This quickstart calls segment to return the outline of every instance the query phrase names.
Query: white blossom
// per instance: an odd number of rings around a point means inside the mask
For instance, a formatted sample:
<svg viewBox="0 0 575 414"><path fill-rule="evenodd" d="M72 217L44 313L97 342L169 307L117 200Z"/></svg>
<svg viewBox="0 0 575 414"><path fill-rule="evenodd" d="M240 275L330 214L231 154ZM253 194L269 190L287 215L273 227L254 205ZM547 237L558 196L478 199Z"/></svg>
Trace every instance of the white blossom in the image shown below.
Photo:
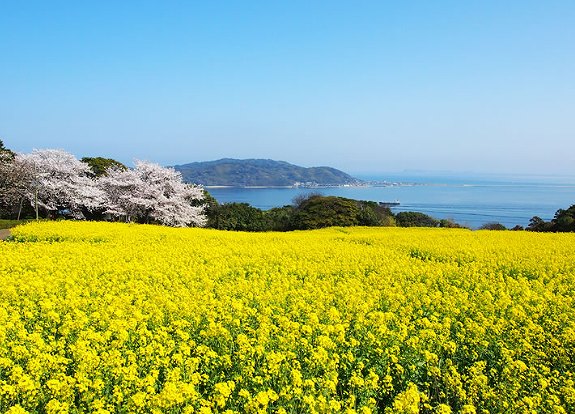
<svg viewBox="0 0 575 414"><path fill-rule="evenodd" d="M32 187L33 179L33 171L24 165L16 158L3 157L0 163L0 205L4 208L11 210L18 205L18 217L19 219L23 204L27 199L28 190Z"/></svg>
<svg viewBox="0 0 575 414"><path fill-rule="evenodd" d="M191 205L194 201L203 199L203 191L201 187L184 183L180 174L171 168L166 168L156 164L137 160L135 169L131 170L112 169L104 176L98 180L99 186L107 195L106 212L114 216L122 218L128 221L135 219L147 222L156 221L166 225L182 227L191 225L202 226L207 222L204 213L204 207Z"/></svg>
<svg viewBox="0 0 575 414"><path fill-rule="evenodd" d="M95 181L88 177L89 167L77 159L71 154L61 150L47 149L43 150L35 150L29 154L17 154L14 161L15 167L27 172L30 178L26 185L25 196L33 205L37 199L38 205L52 212L66 209L78 217L82 216L81 209L84 207L91 210L101 207L104 200L104 194L96 185Z"/></svg>
<svg viewBox="0 0 575 414"><path fill-rule="evenodd" d="M116 168L109 169L107 174L98 178L90 178L90 167L65 151L50 149L46 150L36 150L29 154L17 154L12 163L2 163L0 182L3 190L0 199L5 204L13 203L17 200L28 200L33 206L37 204L50 212L66 210L77 218L83 217L82 211L98 211L128 221L156 222L172 226L203 226L206 222L204 207L200 202L204 196L203 189L198 186L184 183L180 173L171 168L165 168L153 163L137 161L135 169L127 170Z"/></svg>

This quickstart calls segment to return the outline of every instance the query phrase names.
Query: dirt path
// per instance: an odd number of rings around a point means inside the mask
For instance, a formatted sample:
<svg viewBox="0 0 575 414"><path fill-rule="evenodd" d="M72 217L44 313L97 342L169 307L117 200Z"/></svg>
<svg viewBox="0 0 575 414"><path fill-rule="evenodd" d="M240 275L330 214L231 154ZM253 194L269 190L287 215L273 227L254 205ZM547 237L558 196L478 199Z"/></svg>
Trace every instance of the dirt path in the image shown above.
<svg viewBox="0 0 575 414"><path fill-rule="evenodd" d="M0 229L0 240L4 240L5 239L10 235L10 231L7 229Z"/></svg>

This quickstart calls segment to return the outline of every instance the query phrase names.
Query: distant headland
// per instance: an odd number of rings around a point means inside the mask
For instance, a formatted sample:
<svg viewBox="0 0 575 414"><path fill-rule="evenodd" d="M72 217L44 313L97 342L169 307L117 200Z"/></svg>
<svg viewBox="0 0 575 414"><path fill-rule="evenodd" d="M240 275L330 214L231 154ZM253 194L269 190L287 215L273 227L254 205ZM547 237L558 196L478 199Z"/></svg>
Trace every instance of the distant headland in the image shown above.
<svg viewBox="0 0 575 414"><path fill-rule="evenodd" d="M223 186L236 187L300 187L313 188L339 186L365 185L365 182L335 168L323 166L306 168L283 161L278 161L267 159L234 159L227 158L213 161L197 162L172 166L181 173L185 182L200 184L209 187Z"/></svg>

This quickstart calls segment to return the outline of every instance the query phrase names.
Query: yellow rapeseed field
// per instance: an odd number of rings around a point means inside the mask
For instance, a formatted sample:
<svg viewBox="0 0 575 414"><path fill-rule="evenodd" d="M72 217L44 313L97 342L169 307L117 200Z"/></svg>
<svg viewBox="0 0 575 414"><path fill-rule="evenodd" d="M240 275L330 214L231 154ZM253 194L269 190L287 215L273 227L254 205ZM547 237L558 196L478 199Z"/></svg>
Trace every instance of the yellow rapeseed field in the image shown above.
<svg viewBox="0 0 575 414"><path fill-rule="evenodd" d="M575 234L473 231L453 229L341 228L302 232L253 234L121 224L59 222L32 223L13 230L13 240L0 243L0 412L18 413L113 412L124 413L338 413L575 413Z"/></svg>

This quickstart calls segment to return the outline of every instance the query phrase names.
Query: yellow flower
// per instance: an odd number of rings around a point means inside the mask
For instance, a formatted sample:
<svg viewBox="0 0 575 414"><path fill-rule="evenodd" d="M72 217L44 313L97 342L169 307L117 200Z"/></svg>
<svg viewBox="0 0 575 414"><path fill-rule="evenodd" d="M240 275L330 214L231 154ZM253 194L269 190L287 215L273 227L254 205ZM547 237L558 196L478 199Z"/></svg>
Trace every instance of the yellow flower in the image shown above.
<svg viewBox="0 0 575 414"><path fill-rule="evenodd" d="M29 412L26 410L18 404L16 404L8 409L6 412L6 414L26 414Z"/></svg>
<svg viewBox="0 0 575 414"><path fill-rule="evenodd" d="M394 412L398 413L407 414L418 414L420 411L419 406L421 399L416 385L412 383L409 383L406 390L402 392L394 399L393 406Z"/></svg>
<svg viewBox="0 0 575 414"><path fill-rule="evenodd" d="M0 411L76 412L88 409L99 412L268 412L382 412L389 413L450 412L446 401L456 401L461 412L475 413L489 406L494 413L517 410L540 412L571 412L575 403L573 373L568 363L575 345L575 250L575 234L543 234L527 232L475 232L457 229L338 228L286 233L249 233L91 222L43 222L17 227L12 231L19 242L0 242Z"/></svg>

